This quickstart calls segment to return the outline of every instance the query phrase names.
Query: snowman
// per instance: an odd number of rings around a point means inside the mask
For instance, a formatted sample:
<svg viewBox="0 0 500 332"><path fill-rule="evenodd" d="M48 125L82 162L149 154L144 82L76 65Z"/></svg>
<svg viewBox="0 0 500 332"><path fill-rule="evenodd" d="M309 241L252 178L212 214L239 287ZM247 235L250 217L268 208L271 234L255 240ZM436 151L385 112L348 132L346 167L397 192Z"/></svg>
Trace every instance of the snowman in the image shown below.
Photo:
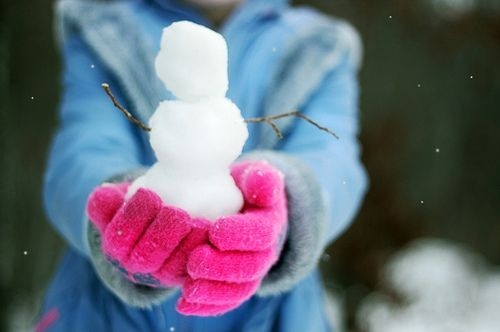
<svg viewBox="0 0 500 332"><path fill-rule="evenodd" d="M171 205L184 209L193 217L202 217L212 221L221 216L237 213L243 205L243 198L230 173L230 166L241 153L248 134L247 126L238 107L225 96L228 88L227 65L227 46L223 37L210 29L187 21L181 21L172 24L163 30L160 50L155 61L156 72L167 88L178 100L161 101L150 120L150 143L158 160L147 172L132 183L127 193L127 197L131 197L139 188L147 188L158 194L166 205Z"/></svg>

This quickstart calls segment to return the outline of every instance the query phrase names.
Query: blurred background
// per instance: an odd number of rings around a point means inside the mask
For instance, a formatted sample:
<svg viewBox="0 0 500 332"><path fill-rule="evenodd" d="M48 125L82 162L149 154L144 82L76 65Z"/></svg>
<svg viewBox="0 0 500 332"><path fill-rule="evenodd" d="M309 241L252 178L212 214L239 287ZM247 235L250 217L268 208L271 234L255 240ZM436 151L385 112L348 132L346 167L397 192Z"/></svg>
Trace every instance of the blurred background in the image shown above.
<svg viewBox="0 0 500 332"><path fill-rule="evenodd" d="M376 331L374 325L363 321L363 309L374 292L385 294L394 301L402 300L384 282L388 261L415 239L426 237L438 238L451 248L460 246L458 257L470 256L464 250L495 271L500 265L500 157L498 134L500 119L500 2L496 0L318 0L296 2L310 5L351 22L361 33L365 45L364 63L360 76L362 89L361 104L363 159L371 178L371 185L363 206L352 227L337 240L323 256L322 264L326 285L337 300L338 319L346 331ZM53 36L53 0L0 0L0 102L1 115L0 150L0 331L26 331L35 316L44 290L65 245L46 221L41 201L41 182L50 138L56 127L56 114L58 102L60 61ZM435 268L442 261L433 261Z"/></svg>

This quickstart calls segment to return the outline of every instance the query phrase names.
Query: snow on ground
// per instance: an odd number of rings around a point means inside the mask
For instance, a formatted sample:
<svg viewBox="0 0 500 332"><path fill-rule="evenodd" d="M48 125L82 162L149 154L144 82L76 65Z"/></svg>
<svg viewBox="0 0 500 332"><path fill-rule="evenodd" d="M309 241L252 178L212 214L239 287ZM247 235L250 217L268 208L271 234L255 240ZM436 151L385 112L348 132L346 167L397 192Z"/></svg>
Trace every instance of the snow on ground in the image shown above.
<svg viewBox="0 0 500 332"><path fill-rule="evenodd" d="M424 239L416 242L405 250L395 255L386 266L384 273L384 280L391 289L403 299L399 304L388 296L380 292L374 293L365 300L358 313L358 323L365 331L376 332L500 332L500 271L486 264L482 258L465 248L442 240Z"/></svg>

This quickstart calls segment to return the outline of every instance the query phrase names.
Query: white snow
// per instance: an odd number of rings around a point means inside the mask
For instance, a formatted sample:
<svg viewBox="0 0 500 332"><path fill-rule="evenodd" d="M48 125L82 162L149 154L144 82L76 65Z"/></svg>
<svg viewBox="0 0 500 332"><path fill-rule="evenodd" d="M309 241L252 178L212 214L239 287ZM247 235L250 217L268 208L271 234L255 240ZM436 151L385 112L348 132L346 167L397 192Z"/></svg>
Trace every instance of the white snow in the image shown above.
<svg viewBox="0 0 500 332"><path fill-rule="evenodd" d="M230 174L230 166L239 155L248 136L247 127L237 106L225 97L227 86L227 49L224 39L218 34L206 28L190 22L176 22L164 30L162 40L162 48L156 59L156 66L159 76L179 100L161 102L150 120L150 142L158 161L142 176L132 184L127 194L129 198L140 186L156 192L166 204L183 208L194 217L201 217L213 220L218 217L238 212L242 206L243 199Z"/></svg>
<svg viewBox="0 0 500 332"><path fill-rule="evenodd" d="M500 272L487 270L479 257L462 247L438 240L421 240L406 250L396 255L388 264L385 271L385 279L389 286L406 301L402 305L397 305L380 293L374 293L365 300L358 314L358 320L362 328L369 332L401 332L464 332L468 331L483 332L500 332Z"/></svg>
<svg viewBox="0 0 500 332"><path fill-rule="evenodd" d="M227 65L227 46L223 36L207 28L188 21L180 21L173 24L164 29L161 41L161 48L155 60L155 67L158 75L170 91L178 98L185 101L197 101L208 98L223 98L228 88Z"/></svg>
<svg viewBox="0 0 500 332"><path fill-rule="evenodd" d="M334 292L326 292L325 302L326 302L325 307L328 319L334 331L341 332L346 331L345 326L345 315L344 300L341 295L337 292L333 291Z"/></svg>

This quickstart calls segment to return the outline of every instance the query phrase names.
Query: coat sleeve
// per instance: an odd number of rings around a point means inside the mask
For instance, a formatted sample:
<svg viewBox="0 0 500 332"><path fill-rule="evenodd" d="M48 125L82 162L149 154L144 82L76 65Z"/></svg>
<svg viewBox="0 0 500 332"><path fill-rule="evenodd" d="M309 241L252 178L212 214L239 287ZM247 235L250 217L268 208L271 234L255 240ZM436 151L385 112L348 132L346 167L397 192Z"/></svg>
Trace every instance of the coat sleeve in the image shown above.
<svg viewBox="0 0 500 332"><path fill-rule="evenodd" d="M339 236L349 226L361 204L368 183L366 173L360 159L360 145L358 140L359 124L358 99L359 91L357 76L357 63L346 53L339 65L329 73L317 90L306 104L300 110L319 124L332 130L340 138L336 138L302 120L297 119L295 127L281 147L281 151L299 159L304 163L304 167L308 168L319 183L321 195L325 201L328 222L325 235L321 240L322 245L326 246Z"/></svg>
<svg viewBox="0 0 500 332"><path fill-rule="evenodd" d="M279 262L273 268L264 281L258 294L269 295L280 293L291 288L316 267L323 250L349 226L361 204L368 182L366 173L360 161L360 145L357 137L359 129L358 98L359 90L357 77L359 53L346 49L338 65L328 73L308 101L299 110L321 125L330 129L338 135L339 140L298 118L276 151L256 151L243 157L253 159L265 159L280 169L284 173L289 205L289 230L286 243Z"/></svg>
<svg viewBox="0 0 500 332"><path fill-rule="evenodd" d="M101 83L106 82L113 83L105 71L80 37L75 36L67 39L62 48L64 62L63 79L63 94L59 112L59 127L53 140L51 147L44 179L44 204L50 221L74 249L85 255L89 255L87 240L85 208L88 195L94 187L117 174L125 173L141 166L141 141L138 133L120 112L116 111L101 88Z"/></svg>

